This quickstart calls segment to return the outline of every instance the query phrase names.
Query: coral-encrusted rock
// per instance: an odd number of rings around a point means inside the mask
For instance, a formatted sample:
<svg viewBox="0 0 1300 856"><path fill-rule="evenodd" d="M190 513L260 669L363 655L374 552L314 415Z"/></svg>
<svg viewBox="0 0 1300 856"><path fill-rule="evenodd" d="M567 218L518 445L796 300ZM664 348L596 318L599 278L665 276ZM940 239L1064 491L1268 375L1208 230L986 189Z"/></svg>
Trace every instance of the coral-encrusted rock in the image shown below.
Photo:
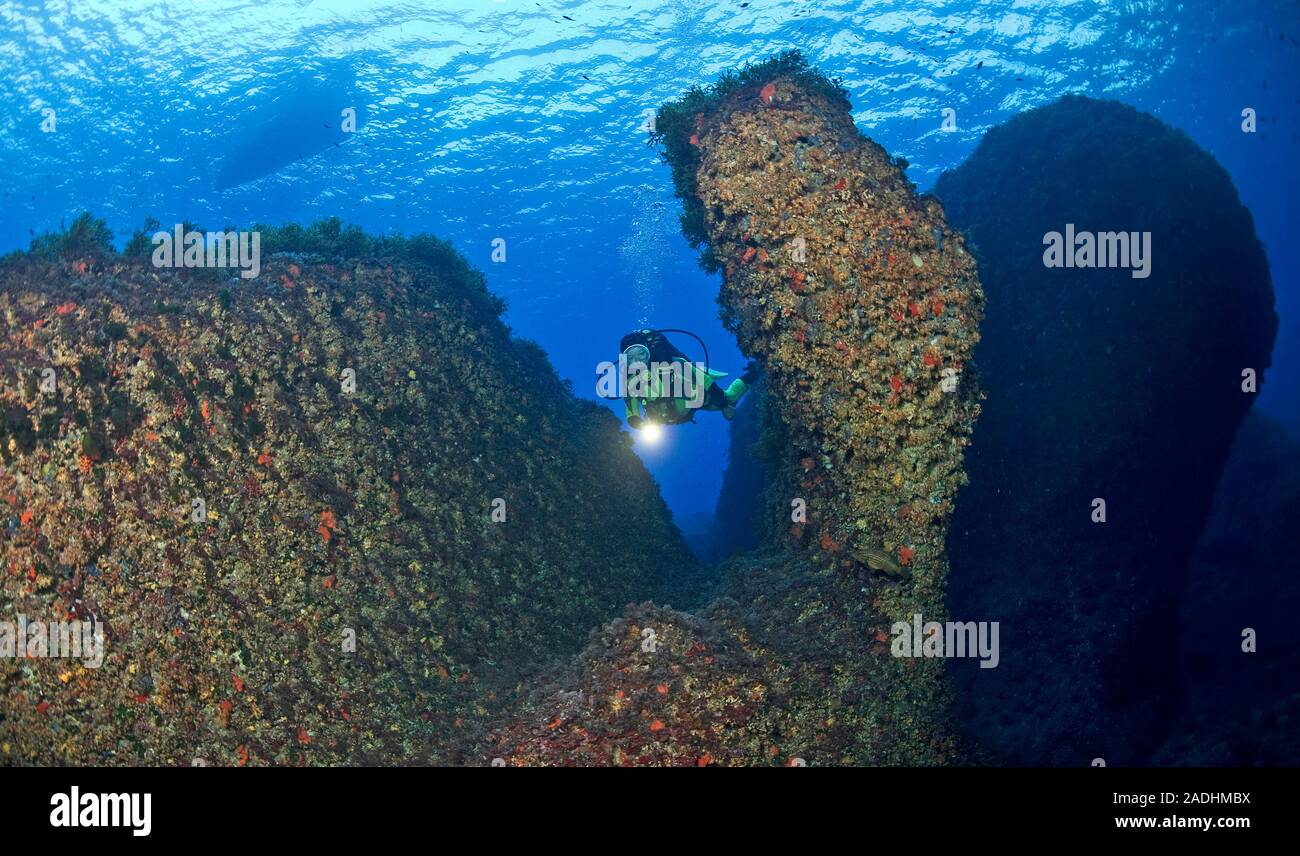
<svg viewBox="0 0 1300 856"><path fill-rule="evenodd" d="M269 258L256 281L153 269L147 261L108 254L55 262L20 255L0 265L0 620L98 619L105 625L106 656L101 669L57 659L0 660L0 763L21 764L314 764L452 761L530 672L578 650L592 627L653 590L653 580L691 561L653 483L606 410L574 399L537 346L511 339L480 276L465 265L387 259L329 263ZM45 368L54 369L55 392L40 388ZM355 393L344 387L347 369L355 370ZM343 650L354 631L355 654Z"/></svg>
<svg viewBox="0 0 1300 856"><path fill-rule="evenodd" d="M1243 390L1243 370L1264 373L1277 325L1267 260L1225 170L1184 135L1154 118L1117 103L1071 97L1017 117L989 132L965 164L942 177L936 187L954 225L967 231L979 262L989 304L977 360L988 397L968 461L971 483L959 496L951 546L954 614L1001 622L1002 661L996 670L969 669L963 677L966 718L975 732L1008 759L1028 763L1142 762L1177 703L1179 615L1188 559L1204 522L1234 431L1256 396ZM1131 268L1045 268L1045 236L1071 225L1078 232L1150 232L1149 278L1133 278ZM1097 498L1106 502L1104 523L1092 521Z"/></svg>
<svg viewBox="0 0 1300 856"><path fill-rule="evenodd" d="M626 615L601 629L577 661L551 684L538 690L519 716L493 736L479 762L523 766L546 765L569 766L729 766L747 763L741 736L759 715L768 691L760 662L714 622L678 612L646 604L628 609Z"/></svg>
<svg viewBox="0 0 1300 856"><path fill-rule="evenodd" d="M903 765L956 763L968 757L945 722L946 688L938 674L915 659L892 657L887 621L860 590L851 598L803 557L785 550L747 555L729 569L734 577L731 594L696 617L643 604L600 630L579 660L529 697L478 751L476 762L515 765L829 766L862 764Z"/></svg>
<svg viewBox="0 0 1300 856"><path fill-rule="evenodd" d="M696 621L673 613L635 612L602 630L580 664L498 729L479 760L494 754L509 763L834 764L942 764L965 757L952 732L941 660L891 656L892 622L944 617L944 535L953 493L962 480L961 454L977 409L975 383L963 370L974 345L982 300L972 261L946 227L938 204L916 197L897 164L853 127L842 92L788 54L660 109L657 126L686 209L682 224L692 242L707 244L703 263L725 272L720 301L743 349L763 361L776 414L765 446L776 451L767 550L731 562L728 595ZM887 582L850 555L868 549L891 555L909 579ZM656 654L640 650L634 629L650 626L667 642ZM795 499L807 508L807 521L789 526Z"/></svg>
<svg viewBox="0 0 1300 856"><path fill-rule="evenodd" d="M961 456L978 408L974 380L965 370L975 343L983 301L973 261L947 226L937 201L918 197L893 158L854 128L843 93L786 57L747 70L706 99L692 96L661 110L659 123L671 162L698 201L708 253L724 270L720 303L742 349L761 360L780 413L786 449L779 469L778 512L787 522L795 498L807 501L808 525L795 526L796 538L835 559L868 548L887 552L909 572L912 585L887 591L888 612L902 620L917 610L937 617L944 607L944 537L956 488L962 483ZM845 559L845 568L864 575L866 567Z"/></svg>

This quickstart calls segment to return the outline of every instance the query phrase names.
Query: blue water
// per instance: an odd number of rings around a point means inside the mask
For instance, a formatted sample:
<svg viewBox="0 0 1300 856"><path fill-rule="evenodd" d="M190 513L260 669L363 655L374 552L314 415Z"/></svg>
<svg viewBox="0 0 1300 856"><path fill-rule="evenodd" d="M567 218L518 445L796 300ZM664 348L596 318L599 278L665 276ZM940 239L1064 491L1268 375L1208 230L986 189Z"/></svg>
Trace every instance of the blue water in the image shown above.
<svg viewBox="0 0 1300 856"><path fill-rule="evenodd" d="M793 46L849 89L860 129L911 164L909 175L923 190L967 156L987 128L1068 92L1119 99L1181 128L1218 158L1237 184L1271 260L1282 328L1259 406L1300 432L1300 345L1296 198L1300 193L1300 7L1292 0L1273 2L825 2L790 0L586 3L472 0L453 2L95 2L0 5L0 252L26 247L30 237L88 210L108 220L120 242L147 217L211 228L338 216L376 233L429 231L452 241L510 303L506 319L520 335L537 340L579 393L593 398L596 363L615 357L620 335L641 325L690 328L708 341L714 368L739 371L744 359L716 319L717 278L704 275L680 235L669 173L647 141L646 112L731 68ZM678 516L711 512L727 457L727 425L715 413L639 451ZM357 132L339 133L338 103L357 109ZM1241 132L1241 110L1257 110L1258 133ZM944 108L955 111L956 131L941 130ZM491 260L496 238L505 239L505 262ZM54 132L41 131L46 109L54 109Z"/></svg>

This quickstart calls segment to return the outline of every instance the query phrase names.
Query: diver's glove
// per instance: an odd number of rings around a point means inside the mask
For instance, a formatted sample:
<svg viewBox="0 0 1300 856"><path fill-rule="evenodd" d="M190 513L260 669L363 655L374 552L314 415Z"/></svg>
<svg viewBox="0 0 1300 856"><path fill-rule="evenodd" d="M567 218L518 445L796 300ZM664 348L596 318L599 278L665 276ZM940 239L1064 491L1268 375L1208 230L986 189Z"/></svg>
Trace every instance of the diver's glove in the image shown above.
<svg viewBox="0 0 1300 856"><path fill-rule="evenodd" d="M644 421L640 415L632 415L627 418L628 426L634 429L639 429L642 425Z"/></svg>
<svg viewBox="0 0 1300 856"><path fill-rule="evenodd" d="M747 385L751 385L757 380L759 372L758 364L754 360L750 360L746 366L744 373L740 377Z"/></svg>

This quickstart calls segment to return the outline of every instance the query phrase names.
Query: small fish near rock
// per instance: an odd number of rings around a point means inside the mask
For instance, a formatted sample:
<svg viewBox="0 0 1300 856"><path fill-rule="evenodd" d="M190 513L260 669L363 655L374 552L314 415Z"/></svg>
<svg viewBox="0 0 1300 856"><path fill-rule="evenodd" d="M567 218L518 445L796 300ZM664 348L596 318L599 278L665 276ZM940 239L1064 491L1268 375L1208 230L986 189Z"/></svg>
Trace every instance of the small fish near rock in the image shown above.
<svg viewBox="0 0 1300 856"><path fill-rule="evenodd" d="M858 547L851 552L854 558L871 569L898 580L910 579L910 575L903 565L890 554L880 549L873 547Z"/></svg>

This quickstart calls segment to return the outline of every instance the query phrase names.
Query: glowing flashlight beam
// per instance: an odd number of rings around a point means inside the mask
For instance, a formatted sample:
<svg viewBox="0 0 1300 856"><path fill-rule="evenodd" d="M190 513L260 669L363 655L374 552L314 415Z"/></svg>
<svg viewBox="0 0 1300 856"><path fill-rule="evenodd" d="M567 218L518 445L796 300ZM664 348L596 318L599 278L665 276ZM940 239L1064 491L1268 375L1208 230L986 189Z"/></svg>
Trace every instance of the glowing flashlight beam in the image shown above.
<svg viewBox="0 0 1300 856"><path fill-rule="evenodd" d="M642 440L649 444L653 445L658 443L662 436L662 429L658 424L652 423L647 423L640 429L640 436Z"/></svg>

